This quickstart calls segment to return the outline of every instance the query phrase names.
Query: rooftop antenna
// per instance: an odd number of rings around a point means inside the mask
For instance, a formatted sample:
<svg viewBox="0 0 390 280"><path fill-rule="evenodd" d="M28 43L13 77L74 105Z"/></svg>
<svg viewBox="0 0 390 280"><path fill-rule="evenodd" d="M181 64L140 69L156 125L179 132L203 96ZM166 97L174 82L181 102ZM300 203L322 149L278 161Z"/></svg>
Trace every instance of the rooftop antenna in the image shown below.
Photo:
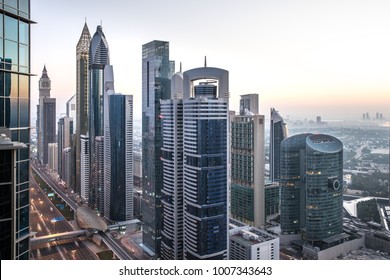
<svg viewBox="0 0 390 280"><path fill-rule="evenodd" d="M180 73L182 73L182 62L180 62Z"/></svg>
<svg viewBox="0 0 390 280"><path fill-rule="evenodd" d="M207 57L205 55L204 63L204 67L207 67Z"/></svg>

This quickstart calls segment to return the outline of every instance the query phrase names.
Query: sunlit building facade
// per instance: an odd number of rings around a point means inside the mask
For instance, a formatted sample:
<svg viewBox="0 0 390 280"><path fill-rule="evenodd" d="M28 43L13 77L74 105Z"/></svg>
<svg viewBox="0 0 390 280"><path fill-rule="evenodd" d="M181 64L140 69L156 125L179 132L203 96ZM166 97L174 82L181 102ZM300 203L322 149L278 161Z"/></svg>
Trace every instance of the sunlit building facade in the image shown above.
<svg viewBox="0 0 390 280"><path fill-rule="evenodd" d="M265 195L264 164L265 158L264 149L265 127L263 115L255 114L249 110L250 103L256 111L258 100L256 95L251 95L252 99L249 99L252 102L242 102L248 100L248 95L243 95L240 104L244 104L244 109L240 110L240 115L236 115L232 117L231 126L231 199L231 217L252 226L259 227L265 224L266 218L265 207Z"/></svg>

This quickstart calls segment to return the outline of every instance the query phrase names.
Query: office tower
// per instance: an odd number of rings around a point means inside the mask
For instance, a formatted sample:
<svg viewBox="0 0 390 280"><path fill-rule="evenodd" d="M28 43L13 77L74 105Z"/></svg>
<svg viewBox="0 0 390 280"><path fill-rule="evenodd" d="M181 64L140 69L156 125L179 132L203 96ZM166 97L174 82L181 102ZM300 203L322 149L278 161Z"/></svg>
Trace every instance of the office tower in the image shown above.
<svg viewBox="0 0 390 280"><path fill-rule="evenodd" d="M147 252L158 257L160 256L161 229L162 223L161 192L163 185L162 162L160 159L162 155L161 149L162 145L162 131L160 115L160 100L170 99L170 81L171 65L169 61L169 43L162 41L152 41L142 46L142 152L143 162L142 166L143 184L143 195L141 204L143 219L143 246Z"/></svg>
<svg viewBox="0 0 390 280"><path fill-rule="evenodd" d="M48 144L56 142L56 98L50 98L51 81L47 74L46 66L44 66L41 77L39 81L39 109L38 132L38 155L39 161L43 164L48 164Z"/></svg>
<svg viewBox="0 0 390 280"><path fill-rule="evenodd" d="M94 177L91 175L92 171L90 169L89 190L90 193L89 204L93 206L93 209L95 209L99 215L104 215L104 136L96 136L95 139L94 151L90 153L90 161L91 159L91 153L94 153L94 162L92 165L90 162L90 168L94 165L99 172L96 172ZM94 192L92 197L94 200L91 204L91 193ZM95 189L91 189L91 186L94 186ZM91 141L91 138L88 139Z"/></svg>
<svg viewBox="0 0 390 280"><path fill-rule="evenodd" d="M73 190L75 189L75 146L70 146L72 147L68 147L63 150L63 168L64 172L63 175L63 179L68 189Z"/></svg>
<svg viewBox="0 0 390 280"><path fill-rule="evenodd" d="M287 138L281 142L281 178L280 182L281 188L281 218L280 216L281 230L282 234L299 234L306 225L305 206L306 208L306 192L305 185L306 167L305 163L306 157L306 139L310 134L299 134Z"/></svg>
<svg viewBox="0 0 390 280"><path fill-rule="evenodd" d="M103 185L98 184L99 178L103 181L103 169L98 169L99 167L103 168L103 161L99 166L100 161L98 152L103 153L103 143L101 152L95 145L97 137L103 136L103 126L104 114L103 110L104 96L104 69L106 65L109 65L109 51L107 42L101 26L98 26L90 44L89 61L89 97L88 102L89 116L89 129L90 161L90 197L89 202L91 207L95 209L101 208L102 210L103 206L100 202L103 196Z"/></svg>
<svg viewBox="0 0 390 280"><path fill-rule="evenodd" d="M106 66L105 71L105 76L104 113L105 117L104 122L104 217L110 221L117 222L133 219L134 215L133 202L133 95L123 95L119 93L115 93L112 66Z"/></svg>
<svg viewBox="0 0 390 280"><path fill-rule="evenodd" d="M240 104L240 110L239 114L241 115L245 115L248 111L256 115L259 114L259 107L258 102L259 104L258 95L259 94L247 94L245 95L241 95Z"/></svg>
<svg viewBox="0 0 390 280"><path fill-rule="evenodd" d="M88 119L89 112L88 107L89 85L89 52L91 36L90 35L87 24L85 23L80 37L76 47L76 118L74 118L76 139L75 138L76 154L76 192L81 194L81 180L86 180L85 177L90 175L81 173L81 135L87 135L89 132L88 126L89 118Z"/></svg>
<svg viewBox="0 0 390 280"><path fill-rule="evenodd" d="M74 95L67 101L66 106L66 116L72 118L73 120L73 133L74 135L77 129L76 124L76 116L77 118L76 109L76 95Z"/></svg>
<svg viewBox="0 0 390 280"><path fill-rule="evenodd" d="M280 145L283 140L287 138L287 128L286 124L281 116L278 111L271 107L271 112L270 135L270 151L269 155L270 165L270 181L279 181L280 177Z"/></svg>
<svg viewBox="0 0 390 280"><path fill-rule="evenodd" d="M58 172L58 144L56 143L49 143L48 146L48 168L54 172Z"/></svg>
<svg viewBox="0 0 390 280"><path fill-rule="evenodd" d="M66 165L64 163L63 154L65 149L70 147L73 146L72 135L73 137L73 126L74 122L72 118L68 117L63 117L59 119L58 124L57 142L58 144L58 174L61 179L64 179L65 169Z"/></svg>
<svg viewBox="0 0 390 280"><path fill-rule="evenodd" d="M334 241L337 236L342 233L343 203L342 197L343 167L343 146L340 140L332 136L320 134L316 135L312 134L301 134L286 139L282 143L282 154L281 159L282 163L281 174L282 197L281 198L281 229L283 234L291 234L303 232L304 237L310 244L320 247Z"/></svg>
<svg viewBox="0 0 390 280"><path fill-rule="evenodd" d="M30 117L30 26L33 22L30 18L30 1L26 0L6 1L1 5L0 14L2 26L0 40L1 49L0 62L0 134L6 135L0 142L0 188L2 193L0 197L2 208L0 219L0 260L15 259L29 259L29 253L29 166Z"/></svg>
<svg viewBox="0 0 390 280"><path fill-rule="evenodd" d="M233 116L231 122L231 217L252 226L259 227L265 224L266 220L265 189L265 180L264 175L265 163L264 144L265 132L264 115L255 114L249 110L248 102L242 102L247 100L248 95L243 95L240 104L247 103L244 110L239 109L242 114ZM251 95L252 99L251 105L257 104L258 95ZM256 105L251 108L256 108Z"/></svg>
<svg viewBox="0 0 390 280"><path fill-rule="evenodd" d="M279 250L280 246L279 237L278 237L258 228L252 227L234 220L230 218L229 241L229 260L279 260Z"/></svg>
<svg viewBox="0 0 390 280"><path fill-rule="evenodd" d="M228 97L229 91L228 71L222 69L209 67L202 67L183 72L183 154L184 166L183 170L184 192L184 259L228 259L228 183L229 141L228 137L229 131L229 101Z"/></svg>
<svg viewBox="0 0 390 280"><path fill-rule="evenodd" d="M343 233L342 217L343 219L343 145L341 141L334 137L320 134L308 136L306 140L306 230L307 240L314 244L319 241L326 241L327 238Z"/></svg>
<svg viewBox="0 0 390 280"><path fill-rule="evenodd" d="M80 146L81 150L80 157L80 173L84 175L79 179L81 179L80 184L80 195L83 201L87 202L88 204L89 198L89 170L90 166L89 161L90 157L89 152L89 139L88 135L80 135Z"/></svg>
<svg viewBox="0 0 390 280"><path fill-rule="evenodd" d="M161 199L163 210L162 239L161 244L161 258L168 260L179 260L184 258L183 253L184 230L183 185L183 88L183 74L180 72L173 75L171 85L172 99L161 101L161 109L163 136L162 158L163 166L163 180L162 199Z"/></svg>
<svg viewBox="0 0 390 280"><path fill-rule="evenodd" d="M18 186L18 178L28 177L28 169L24 171L25 175L21 176L16 172L15 167L20 164L16 163L18 155L22 150L29 150L25 144L17 142L12 142L10 138L6 137L5 134L0 134L0 181L1 197L0 197L2 209L0 219L1 234L0 241L0 260L21 259L29 259L29 205L28 182ZM23 163L23 168L27 165ZM22 207L18 207L20 202ZM16 206L15 202L19 203ZM23 171L19 169L20 173Z"/></svg>
<svg viewBox="0 0 390 280"><path fill-rule="evenodd" d="M316 124L322 124L322 120L321 116L317 116L316 119Z"/></svg>

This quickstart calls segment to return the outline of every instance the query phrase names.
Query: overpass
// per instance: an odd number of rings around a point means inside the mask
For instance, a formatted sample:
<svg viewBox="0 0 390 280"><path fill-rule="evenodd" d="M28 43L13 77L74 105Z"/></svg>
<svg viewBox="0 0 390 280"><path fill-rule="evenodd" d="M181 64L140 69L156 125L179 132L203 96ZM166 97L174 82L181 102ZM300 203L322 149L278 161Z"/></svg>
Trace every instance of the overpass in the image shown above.
<svg viewBox="0 0 390 280"><path fill-rule="evenodd" d="M49 235L32 238L30 238L30 244L33 245L50 242L62 240L71 239L75 237L86 236L90 235L89 234L88 231L84 230L79 230L75 231L61 233L51 234Z"/></svg>

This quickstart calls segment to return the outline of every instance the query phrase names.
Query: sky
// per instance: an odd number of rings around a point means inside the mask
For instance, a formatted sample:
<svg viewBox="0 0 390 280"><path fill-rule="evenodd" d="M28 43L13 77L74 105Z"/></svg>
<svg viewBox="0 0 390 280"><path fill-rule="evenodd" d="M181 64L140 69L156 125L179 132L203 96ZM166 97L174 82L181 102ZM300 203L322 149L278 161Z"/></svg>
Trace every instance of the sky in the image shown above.
<svg viewBox="0 0 390 280"><path fill-rule="evenodd" d="M110 61L114 68L115 91L134 96L134 119L140 119L142 111L142 45L154 40L170 41L170 59L176 61L176 71L182 62L183 71L203 66L207 55L207 66L229 70L230 109L238 111L240 95L251 93L259 93L260 113L269 118L270 107L276 108L283 117L290 119L314 119L319 115L324 120L358 120L366 111L373 117L377 111L390 120L390 0L241 0L199 0L195 1L157 0L140 1L130 0L93 1L79 0L56 1L50 0L31 0L31 18L38 23L31 26L31 72L36 75L31 80L31 108L34 117L39 94L38 82L45 64L52 83L51 97L57 98L57 116L66 111L65 103L76 92L76 46L86 21L92 37L100 23L109 45Z"/></svg>

